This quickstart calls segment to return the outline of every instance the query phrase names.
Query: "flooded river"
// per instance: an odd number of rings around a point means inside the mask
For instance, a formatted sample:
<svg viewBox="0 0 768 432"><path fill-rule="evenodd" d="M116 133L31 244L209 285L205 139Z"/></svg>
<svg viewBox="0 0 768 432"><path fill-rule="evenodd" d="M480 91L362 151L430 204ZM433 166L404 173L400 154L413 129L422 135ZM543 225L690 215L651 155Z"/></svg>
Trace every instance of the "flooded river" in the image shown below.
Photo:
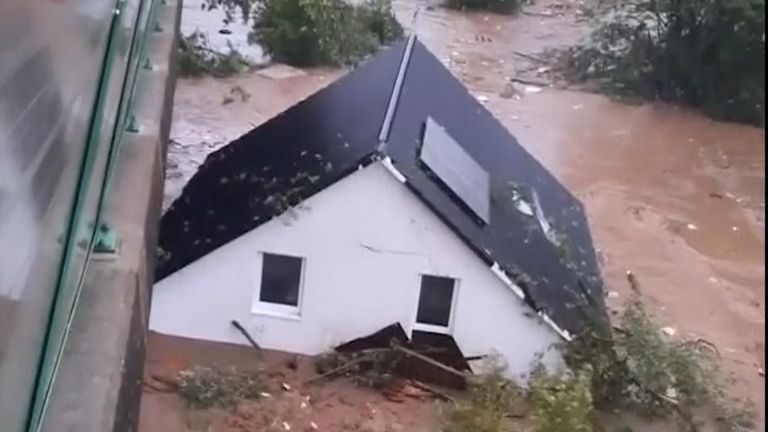
<svg viewBox="0 0 768 432"><path fill-rule="evenodd" d="M585 203L610 293L608 304L617 310L629 292L625 279L627 269L638 275L644 300L663 326L669 326L680 336L702 338L717 345L732 379L734 394L751 399L764 418L765 269L764 260L765 130L752 127L711 121L701 115L661 104L627 105L614 102L603 96L539 85L548 83L547 65L535 56L544 49L571 43L586 33L570 3L541 0L518 18L450 12L417 1L395 1L398 17L456 74L514 135ZM271 78L255 74L224 80L182 80L178 83L169 162L167 201L173 198L206 154L331 82L343 72L330 70L308 70ZM222 104L235 86L243 87L252 97ZM509 79L523 75L534 84L509 85Z"/></svg>

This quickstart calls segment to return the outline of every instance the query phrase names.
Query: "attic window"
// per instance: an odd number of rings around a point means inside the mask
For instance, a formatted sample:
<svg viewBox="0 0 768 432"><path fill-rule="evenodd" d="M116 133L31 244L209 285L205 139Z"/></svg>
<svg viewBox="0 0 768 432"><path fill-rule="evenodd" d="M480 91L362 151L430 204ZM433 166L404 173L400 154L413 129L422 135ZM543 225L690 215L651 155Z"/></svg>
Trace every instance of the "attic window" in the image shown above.
<svg viewBox="0 0 768 432"><path fill-rule="evenodd" d="M490 177L487 171L472 158L461 145L450 136L445 129L429 116L426 121L420 156L421 160L437 177L444 184L458 197L469 210L487 225L490 221Z"/></svg>
<svg viewBox="0 0 768 432"><path fill-rule="evenodd" d="M274 314L298 316L301 293L301 285L304 260L298 257L267 253L263 253L261 270L260 285L258 290L257 301L254 307L254 312L263 312Z"/></svg>

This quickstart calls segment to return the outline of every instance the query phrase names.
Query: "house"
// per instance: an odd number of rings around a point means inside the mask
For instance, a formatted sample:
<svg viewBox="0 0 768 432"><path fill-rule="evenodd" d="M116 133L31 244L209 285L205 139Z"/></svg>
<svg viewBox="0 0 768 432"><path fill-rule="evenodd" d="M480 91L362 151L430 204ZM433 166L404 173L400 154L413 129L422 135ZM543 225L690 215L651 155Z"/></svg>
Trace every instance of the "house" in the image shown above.
<svg viewBox="0 0 768 432"><path fill-rule="evenodd" d="M560 358L551 346L581 330L589 320L603 320L602 284L583 206L525 150L414 36L382 52L334 83L209 156L162 219L159 258L149 327L156 332L208 340L247 343L229 323L237 319L264 348L313 355L396 322L405 329L451 335L466 356L496 353L506 363L510 377L525 373L539 353L546 363L556 364Z"/></svg>

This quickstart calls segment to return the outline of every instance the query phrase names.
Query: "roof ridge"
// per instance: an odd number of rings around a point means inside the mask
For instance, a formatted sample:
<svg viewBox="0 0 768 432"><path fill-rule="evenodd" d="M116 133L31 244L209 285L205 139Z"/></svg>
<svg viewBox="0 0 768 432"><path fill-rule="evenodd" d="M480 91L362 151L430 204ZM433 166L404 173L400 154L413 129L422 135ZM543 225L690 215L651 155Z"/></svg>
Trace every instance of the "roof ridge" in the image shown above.
<svg viewBox="0 0 768 432"><path fill-rule="evenodd" d="M412 33L408 38L394 83L390 98L380 130L378 139L379 141L378 151L383 153L386 146L397 106L400 99L403 84L411 57L414 45L417 39L416 33Z"/></svg>

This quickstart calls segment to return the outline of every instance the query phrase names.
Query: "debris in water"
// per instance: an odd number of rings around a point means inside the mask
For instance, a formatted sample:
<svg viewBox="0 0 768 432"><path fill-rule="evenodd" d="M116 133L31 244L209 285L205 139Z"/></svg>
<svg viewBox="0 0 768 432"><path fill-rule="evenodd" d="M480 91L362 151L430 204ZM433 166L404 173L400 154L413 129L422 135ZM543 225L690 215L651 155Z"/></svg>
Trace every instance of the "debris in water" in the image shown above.
<svg viewBox="0 0 768 432"><path fill-rule="evenodd" d="M509 99L520 95L520 91L516 87L514 83L510 82L507 82L503 90L500 94L500 98L501 97L505 99Z"/></svg>
<svg viewBox="0 0 768 432"><path fill-rule="evenodd" d="M670 327L664 327L660 330L667 336L672 337L676 334L676 330L674 328Z"/></svg>
<svg viewBox="0 0 768 432"><path fill-rule="evenodd" d="M676 400L678 395L676 389L672 387L669 387L666 391L666 396L671 399Z"/></svg>
<svg viewBox="0 0 768 432"><path fill-rule="evenodd" d="M283 64L273 64L273 65L258 71L257 75L274 80L280 80L299 77L306 76L307 72L291 66Z"/></svg>
<svg viewBox="0 0 768 432"><path fill-rule="evenodd" d="M691 223L690 223L686 225L689 230L698 230L698 228L695 224Z"/></svg>
<svg viewBox="0 0 768 432"><path fill-rule="evenodd" d="M534 94L543 91L543 88L536 86L535 86L530 85L525 87L525 93L528 94Z"/></svg>

